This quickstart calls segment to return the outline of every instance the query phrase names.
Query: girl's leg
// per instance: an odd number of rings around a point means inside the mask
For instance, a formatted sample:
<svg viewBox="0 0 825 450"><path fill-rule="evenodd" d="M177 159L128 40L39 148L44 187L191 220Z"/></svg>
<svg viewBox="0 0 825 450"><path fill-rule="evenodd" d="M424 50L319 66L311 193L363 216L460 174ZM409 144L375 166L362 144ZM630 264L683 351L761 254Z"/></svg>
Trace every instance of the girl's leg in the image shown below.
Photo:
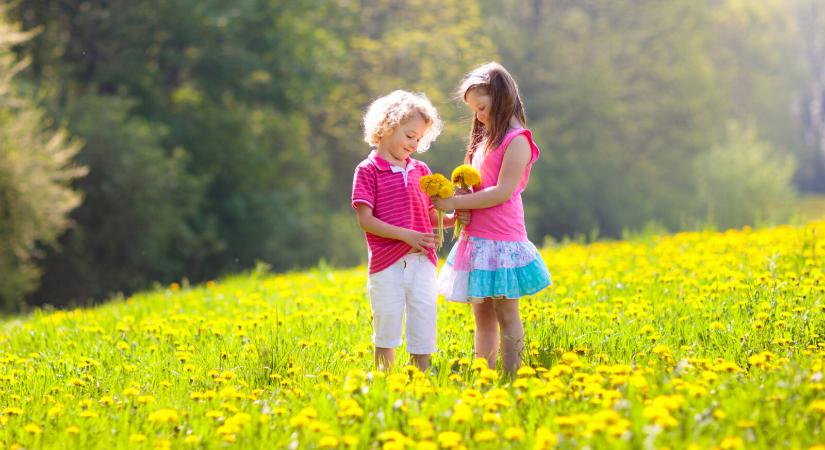
<svg viewBox="0 0 825 450"><path fill-rule="evenodd" d="M486 297L483 302L479 304L473 304L473 308L476 326L475 333L475 357L487 359L489 368L493 369L495 368L499 347L499 342L498 331L499 323L497 319L494 300Z"/></svg>
<svg viewBox="0 0 825 450"><path fill-rule="evenodd" d="M376 367L380 370L387 370L394 364L395 354L394 348L387 348L375 347L375 354L374 359Z"/></svg>
<svg viewBox="0 0 825 450"><path fill-rule="evenodd" d="M504 299L495 301L495 312L501 331L501 343L503 368L508 374L513 374L520 368L524 342L524 332L518 309L518 299Z"/></svg>

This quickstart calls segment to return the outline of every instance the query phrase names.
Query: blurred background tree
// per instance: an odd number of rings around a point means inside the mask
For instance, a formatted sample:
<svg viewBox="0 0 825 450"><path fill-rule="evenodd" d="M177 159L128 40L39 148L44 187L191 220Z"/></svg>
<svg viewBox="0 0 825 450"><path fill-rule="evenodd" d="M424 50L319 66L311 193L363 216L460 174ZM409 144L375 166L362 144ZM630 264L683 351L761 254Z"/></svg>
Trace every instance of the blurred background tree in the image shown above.
<svg viewBox="0 0 825 450"><path fill-rule="evenodd" d="M9 309L19 306L25 296L37 287L41 273L38 246L50 246L69 225L67 214L81 202L81 194L70 187L70 181L85 174L85 168L72 160L79 147L78 142L70 140L62 130L50 131L48 120L30 95L12 78L27 65L25 60L19 60L11 50L12 46L21 44L31 38L31 34L23 33L6 21L3 15L4 10L0 6L0 306Z"/></svg>
<svg viewBox="0 0 825 450"><path fill-rule="evenodd" d="M2 260L0 279L27 271L25 290L29 304L83 302L184 278L199 282L265 262L278 271L306 267L323 260L339 266L364 262L367 250L349 204L353 167L369 152L362 138L360 119L370 100L398 88L426 92L447 122L445 131L428 152L419 156L436 171L447 172L462 161L470 122L469 110L453 95L462 75L480 63L497 59L510 69L521 86L531 127L543 153L525 196L529 233L535 239L581 235L614 237L655 223L666 231L703 226L711 219L719 227L788 221L796 195L825 192L825 120L822 115L825 13L816 0L745 2L738 0L465 0L394 2L387 0L240 0L233 2L182 0L132 2L125 0L30 0L12 3L5 12L24 31L37 31L30 40L6 44L6 58L31 61L18 77L17 88L26 87L31 127L42 137L68 133L60 145L77 152L49 170L88 167L88 175L56 183L69 193L62 208L49 208L60 225L25 244L40 260ZM16 113L0 114L0 135L22 137ZM4 140L0 164L23 161ZM17 188L33 177L6 178L0 184ZM13 62L0 67L0 81L17 71ZM25 223L22 212L0 223ZM12 211L2 197L0 211Z"/></svg>

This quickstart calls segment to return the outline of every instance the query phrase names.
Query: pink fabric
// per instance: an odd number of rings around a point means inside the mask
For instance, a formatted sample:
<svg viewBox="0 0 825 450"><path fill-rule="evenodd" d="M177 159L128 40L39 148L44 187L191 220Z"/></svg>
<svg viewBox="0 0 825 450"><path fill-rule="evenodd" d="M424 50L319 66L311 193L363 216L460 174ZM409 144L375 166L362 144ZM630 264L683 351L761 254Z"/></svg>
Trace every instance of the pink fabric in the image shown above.
<svg viewBox="0 0 825 450"><path fill-rule="evenodd" d="M426 164L411 158L407 160L407 178L405 183L404 173L392 171L392 165L374 151L356 167L353 181L352 200L352 207L356 208L357 204L362 203L372 207L374 217L389 224L421 232L432 233L433 229L429 217L429 210L432 206L429 198L419 187L420 177L432 173ZM403 241L383 237L365 232L369 255L369 274L377 273L390 266L410 251L411 247ZM436 251L430 250L427 256L434 266L437 262Z"/></svg>
<svg viewBox="0 0 825 450"><path fill-rule="evenodd" d="M472 210L472 221L464 228L468 236L505 241L528 241L525 224L523 204L521 195L528 182L532 166L538 158L540 151L534 142L530 131L526 129L515 129L506 134L501 144L484 157L480 149L474 156L472 164L480 172L482 179L482 187L475 190L482 190L497 184L504 156L508 146L515 137L523 135L528 139L532 152L532 156L517 187L510 198L503 203L492 207Z"/></svg>

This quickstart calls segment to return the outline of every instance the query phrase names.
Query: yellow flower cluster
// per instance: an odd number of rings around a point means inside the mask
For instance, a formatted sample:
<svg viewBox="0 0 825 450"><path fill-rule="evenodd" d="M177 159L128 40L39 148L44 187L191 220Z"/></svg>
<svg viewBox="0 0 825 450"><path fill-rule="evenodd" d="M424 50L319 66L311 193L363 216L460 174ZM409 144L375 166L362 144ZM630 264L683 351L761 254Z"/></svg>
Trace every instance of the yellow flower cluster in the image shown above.
<svg viewBox="0 0 825 450"><path fill-rule="evenodd" d="M480 173L472 166L467 164L456 167L451 174L451 180L455 187L455 191L461 193L469 193L472 188L476 188L482 186L482 179ZM464 225L458 218L455 222L453 235L454 239L461 235Z"/></svg>
<svg viewBox="0 0 825 450"><path fill-rule="evenodd" d="M458 166L454 169L451 175L452 183L457 187L465 189L480 187L482 183L482 179L480 174L473 166L466 164Z"/></svg>
<svg viewBox="0 0 825 450"><path fill-rule="evenodd" d="M421 190L425 192L428 196L433 197L437 196L441 198L450 198L453 194L453 186L449 180L443 175L439 173L434 173L436 174L427 175L420 178L419 182Z"/></svg>
<svg viewBox="0 0 825 450"><path fill-rule="evenodd" d="M431 197L450 198L453 194L453 186L449 180L440 173L436 173L421 177L419 182L421 190ZM443 223L444 211L437 209L438 219L438 240L435 248L440 251L443 241L444 227Z"/></svg>

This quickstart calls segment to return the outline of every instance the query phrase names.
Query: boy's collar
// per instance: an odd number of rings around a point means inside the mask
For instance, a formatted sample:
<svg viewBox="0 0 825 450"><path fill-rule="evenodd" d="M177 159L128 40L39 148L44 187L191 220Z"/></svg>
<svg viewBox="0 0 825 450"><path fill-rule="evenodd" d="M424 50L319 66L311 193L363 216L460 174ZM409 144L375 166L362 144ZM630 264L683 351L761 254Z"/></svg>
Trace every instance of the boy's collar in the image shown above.
<svg viewBox="0 0 825 450"><path fill-rule="evenodd" d="M393 165L380 156L376 149L373 148L369 155L369 160L380 170L386 171L389 170L393 170L393 167L397 167L402 170L404 169ZM412 168L411 164L415 164L416 160L410 157L406 158L406 166L408 170Z"/></svg>

